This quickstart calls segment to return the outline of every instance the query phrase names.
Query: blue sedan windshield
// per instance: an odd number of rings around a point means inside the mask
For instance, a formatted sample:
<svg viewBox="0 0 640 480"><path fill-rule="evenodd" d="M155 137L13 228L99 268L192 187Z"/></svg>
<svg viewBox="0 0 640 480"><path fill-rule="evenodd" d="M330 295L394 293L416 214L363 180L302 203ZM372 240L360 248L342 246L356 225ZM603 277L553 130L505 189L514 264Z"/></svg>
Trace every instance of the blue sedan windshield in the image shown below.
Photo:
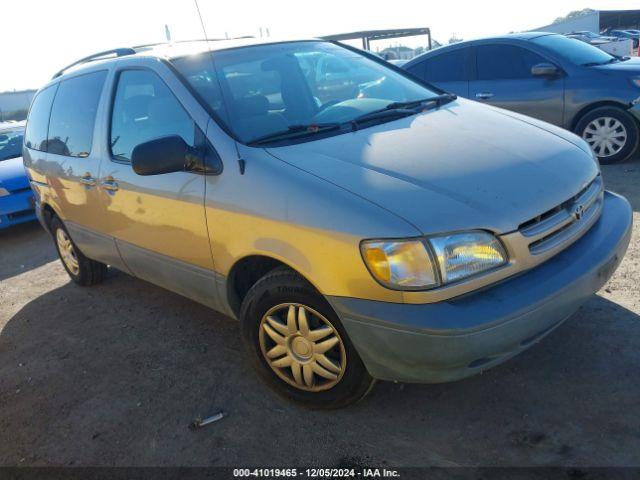
<svg viewBox="0 0 640 480"><path fill-rule="evenodd" d="M4 131L0 131L0 161L7 160L13 158L20 157L22 154L23 134L23 130L6 130Z"/></svg>
<svg viewBox="0 0 640 480"><path fill-rule="evenodd" d="M557 56L566 60L575 65L588 66L610 63L617 59L607 53L591 45L576 39L566 37L561 35L545 35L533 39L532 42L549 49Z"/></svg>
<svg viewBox="0 0 640 480"><path fill-rule="evenodd" d="M247 143L272 134L311 125L324 125L349 122L364 115L398 104L426 100L438 96L434 92L388 67L360 54L328 42L302 41L271 44L216 51L211 54L205 53L172 59L172 63L222 121L242 142Z"/></svg>

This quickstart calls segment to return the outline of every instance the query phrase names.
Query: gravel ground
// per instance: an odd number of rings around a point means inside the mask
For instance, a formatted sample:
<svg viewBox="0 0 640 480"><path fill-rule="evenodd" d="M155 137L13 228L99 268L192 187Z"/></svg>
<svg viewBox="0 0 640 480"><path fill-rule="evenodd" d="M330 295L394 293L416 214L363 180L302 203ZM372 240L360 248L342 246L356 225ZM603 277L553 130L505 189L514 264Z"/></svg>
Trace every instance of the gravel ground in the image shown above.
<svg viewBox="0 0 640 480"><path fill-rule="evenodd" d="M237 323L198 304L113 270L103 285L84 289L71 284L56 256L52 242L36 223L0 232L0 465L90 465L121 466L182 465L269 466L302 465L331 466L356 464L406 466L495 465L640 466L640 353L637 340L640 335L640 160L629 163L602 168L608 188L626 195L633 205L636 225L630 250L612 280L576 314L544 341L507 363L480 376L444 385L406 385L380 382L366 401L352 408L331 412L307 411L275 397L255 376L242 351ZM229 416L195 433L187 428L194 417L212 414L222 408Z"/></svg>

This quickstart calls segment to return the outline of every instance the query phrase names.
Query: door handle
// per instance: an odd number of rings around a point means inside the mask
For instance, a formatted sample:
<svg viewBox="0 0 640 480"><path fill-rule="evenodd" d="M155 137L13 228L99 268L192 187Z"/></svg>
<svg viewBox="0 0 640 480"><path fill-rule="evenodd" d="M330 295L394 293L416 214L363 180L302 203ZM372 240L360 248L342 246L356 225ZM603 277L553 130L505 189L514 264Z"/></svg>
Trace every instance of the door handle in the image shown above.
<svg viewBox="0 0 640 480"><path fill-rule="evenodd" d="M103 189L108 191L109 192L116 192L119 188L119 187L117 183L112 177L109 177L102 181L100 185Z"/></svg>
<svg viewBox="0 0 640 480"><path fill-rule="evenodd" d="M493 93L487 92L480 92L475 95L476 98L482 100L486 100L491 98L495 95Z"/></svg>
<svg viewBox="0 0 640 480"><path fill-rule="evenodd" d="M86 187L92 187L96 185L96 181L91 175L88 171L80 178L80 183L81 183Z"/></svg>

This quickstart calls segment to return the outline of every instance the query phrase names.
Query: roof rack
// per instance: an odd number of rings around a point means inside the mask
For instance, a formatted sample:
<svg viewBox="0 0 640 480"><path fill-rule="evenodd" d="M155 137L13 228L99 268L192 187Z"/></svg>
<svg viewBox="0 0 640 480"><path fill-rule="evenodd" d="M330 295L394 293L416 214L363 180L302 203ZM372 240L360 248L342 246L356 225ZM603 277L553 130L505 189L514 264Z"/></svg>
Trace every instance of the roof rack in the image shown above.
<svg viewBox="0 0 640 480"><path fill-rule="evenodd" d="M235 40L241 39L254 38L252 35L229 38L216 38L202 39L184 40L169 42L162 42L138 45L133 47L118 48L97 53L83 58L65 67L56 73L52 78L52 80L59 77L67 70L75 66L92 61L101 59L110 55L114 55L118 57L136 54L138 49L150 48L156 46L174 43L205 42L212 41Z"/></svg>
<svg viewBox="0 0 640 480"><path fill-rule="evenodd" d="M229 40L237 40L241 39L256 38L252 35L245 35L247 36L242 36L226 38L212 38L198 39L178 40L167 42L168 41L162 42L152 43L133 46L132 48L137 50L138 49L153 47L161 45L176 44L180 43L203 42L213 42Z"/></svg>
<svg viewBox="0 0 640 480"><path fill-rule="evenodd" d="M136 54L136 51L132 48L118 48L97 53L83 58L65 67L56 73L52 78L52 80L59 77L67 70L75 66L92 61L97 60L110 55L114 55L117 57Z"/></svg>

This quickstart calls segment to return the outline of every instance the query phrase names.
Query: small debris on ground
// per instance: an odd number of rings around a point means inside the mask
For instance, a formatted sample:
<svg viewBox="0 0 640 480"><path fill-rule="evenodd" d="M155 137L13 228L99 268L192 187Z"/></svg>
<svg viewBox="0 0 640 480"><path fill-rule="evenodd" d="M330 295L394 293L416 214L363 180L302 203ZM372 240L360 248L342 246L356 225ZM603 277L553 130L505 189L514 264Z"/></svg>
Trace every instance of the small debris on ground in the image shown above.
<svg viewBox="0 0 640 480"><path fill-rule="evenodd" d="M212 416L203 419L197 418L189 425L190 430L195 430L203 427L207 425L218 421L222 419L225 415L225 414L222 410L216 414Z"/></svg>

